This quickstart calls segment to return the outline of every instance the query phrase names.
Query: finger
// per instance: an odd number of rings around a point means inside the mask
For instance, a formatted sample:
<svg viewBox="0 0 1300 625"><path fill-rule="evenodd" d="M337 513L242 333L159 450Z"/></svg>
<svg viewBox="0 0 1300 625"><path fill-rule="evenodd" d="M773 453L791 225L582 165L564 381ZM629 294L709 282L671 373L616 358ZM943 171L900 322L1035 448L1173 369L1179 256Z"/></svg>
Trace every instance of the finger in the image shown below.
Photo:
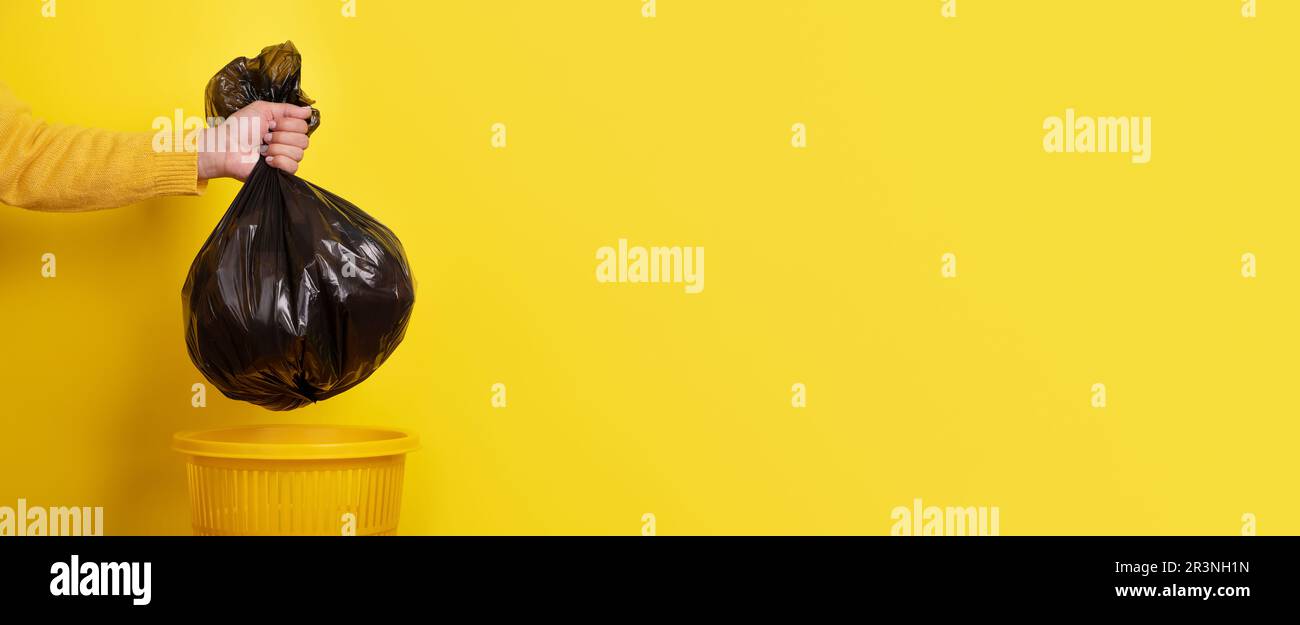
<svg viewBox="0 0 1300 625"><path fill-rule="evenodd" d="M254 124L251 130L255 133L260 133L265 132L271 127L277 116L272 109L273 103L258 100L250 104L234 114L231 118L239 117L243 114L251 115L251 120Z"/></svg>
<svg viewBox="0 0 1300 625"><path fill-rule="evenodd" d="M277 168L292 174L298 170L299 165L298 161L282 156L268 156L266 159L267 163L273 167Z"/></svg>
<svg viewBox="0 0 1300 625"><path fill-rule="evenodd" d="M304 153L303 149L289 145L281 144L271 144L264 153L268 157L285 157L297 161L302 160Z"/></svg>
<svg viewBox="0 0 1300 625"><path fill-rule="evenodd" d="M268 103L268 109L273 115L275 119L294 118L304 120L310 119L312 112L311 107L303 106L297 106L285 103Z"/></svg>
<svg viewBox="0 0 1300 625"><path fill-rule="evenodd" d="M306 134L293 132L274 132L263 135L263 143L270 144L283 144L305 149L309 146L309 138Z"/></svg>
<svg viewBox="0 0 1300 625"><path fill-rule="evenodd" d="M278 131L306 133L308 129L308 123L300 119L292 118L283 118L270 122L269 129Z"/></svg>

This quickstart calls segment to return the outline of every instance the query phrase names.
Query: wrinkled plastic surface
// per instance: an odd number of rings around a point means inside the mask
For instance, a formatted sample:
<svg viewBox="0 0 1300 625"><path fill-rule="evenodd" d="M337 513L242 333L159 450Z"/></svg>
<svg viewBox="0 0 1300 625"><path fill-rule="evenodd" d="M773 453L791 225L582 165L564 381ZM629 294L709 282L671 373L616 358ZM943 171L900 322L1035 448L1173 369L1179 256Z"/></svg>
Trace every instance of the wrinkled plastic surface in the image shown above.
<svg viewBox="0 0 1300 625"><path fill-rule="evenodd" d="M227 118L246 106L256 101L281 102L291 103L298 106L310 106L315 102L300 90L301 70L301 56L291 41L267 47L255 58L239 57L227 64L210 80L205 93L207 118ZM314 107L308 125L308 135L312 134L320 125L320 112Z"/></svg>
<svg viewBox="0 0 1300 625"><path fill-rule="evenodd" d="M187 346L192 362L224 395L275 410L290 410L337 395L366 379L388 358L402 340L414 303L414 284L401 243L391 231L345 199L260 161L194 260L182 291ZM215 77L209 87L209 110L217 113L248 98L282 102L310 102L296 89L300 70L297 52L288 44L266 48L256 60L236 59Z"/></svg>

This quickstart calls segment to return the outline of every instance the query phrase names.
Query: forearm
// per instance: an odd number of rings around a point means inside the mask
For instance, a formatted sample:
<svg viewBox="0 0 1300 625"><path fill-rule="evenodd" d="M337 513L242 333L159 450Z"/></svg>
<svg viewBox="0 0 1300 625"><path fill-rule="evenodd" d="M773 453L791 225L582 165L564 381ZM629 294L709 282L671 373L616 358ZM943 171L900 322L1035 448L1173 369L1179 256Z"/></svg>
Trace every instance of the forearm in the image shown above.
<svg viewBox="0 0 1300 625"><path fill-rule="evenodd" d="M122 206L157 196L195 194L200 191L197 154L193 152L154 152L151 133L126 133L48 124L35 118L0 86L0 203L32 209L51 211L82 211Z"/></svg>

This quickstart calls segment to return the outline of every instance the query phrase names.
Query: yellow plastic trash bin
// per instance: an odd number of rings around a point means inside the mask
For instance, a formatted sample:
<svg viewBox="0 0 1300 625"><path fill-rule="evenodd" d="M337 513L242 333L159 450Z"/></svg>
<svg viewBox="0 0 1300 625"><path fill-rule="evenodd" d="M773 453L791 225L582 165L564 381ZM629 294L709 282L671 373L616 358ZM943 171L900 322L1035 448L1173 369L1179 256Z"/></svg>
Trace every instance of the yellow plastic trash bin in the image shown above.
<svg viewBox="0 0 1300 625"><path fill-rule="evenodd" d="M262 425L176 433L173 448L187 456L187 472L193 528L197 535L396 535L401 500L405 455L419 447L416 435L397 429L314 425Z"/></svg>

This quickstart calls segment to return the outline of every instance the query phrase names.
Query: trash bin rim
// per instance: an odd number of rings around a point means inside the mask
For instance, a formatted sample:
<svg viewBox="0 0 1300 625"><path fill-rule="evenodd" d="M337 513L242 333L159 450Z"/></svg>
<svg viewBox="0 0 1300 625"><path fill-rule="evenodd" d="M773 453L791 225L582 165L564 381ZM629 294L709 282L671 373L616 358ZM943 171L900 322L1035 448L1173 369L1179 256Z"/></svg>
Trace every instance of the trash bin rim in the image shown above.
<svg viewBox="0 0 1300 625"><path fill-rule="evenodd" d="M254 460L332 460L380 457L406 454L420 448L417 434L400 428L320 424L256 424L177 432L173 437L173 450L192 456ZM309 431L318 430L369 432L377 435L375 439L335 442L259 442L243 440L220 440L220 434L272 429Z"/></svg>

